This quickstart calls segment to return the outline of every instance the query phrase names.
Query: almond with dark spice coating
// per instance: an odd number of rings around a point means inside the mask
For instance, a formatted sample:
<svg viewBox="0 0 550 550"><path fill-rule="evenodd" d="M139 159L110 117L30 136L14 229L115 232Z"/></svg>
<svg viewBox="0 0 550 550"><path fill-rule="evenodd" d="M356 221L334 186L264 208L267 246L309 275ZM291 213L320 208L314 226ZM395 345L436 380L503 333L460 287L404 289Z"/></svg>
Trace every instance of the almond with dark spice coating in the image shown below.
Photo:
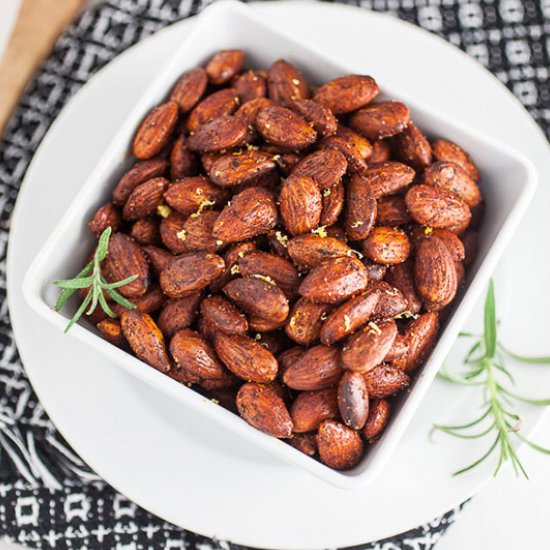
<svg viewBox="0 0 550 550"><path fill-rule="evenodd" d="M345 256L326 260L312 269L302 282L299 288L299 293L303 296L317 302L334 304L343 302L350 297L366 289L368 282L368 275L365 267L357 258Z"/></svg>
<svg viewBox="0 0 550 550"><path fill-rule="evenodd" d="M91 232L98 238L99 238L104 231L109 227L111 227L113 232L117 231L121 222L120 214L114 204L109 202L98 208L98 209L88 223Z"/></svg>
<svg viewBox="0 0 550 550"><path fill-rule="evenodd" d="M404 335L407 343L408 349L403 365L405 372L409 373L413 372L424 363L430 353L435 345L437 339L439 328L438 314L434 312L429 312L422 315L416 319L411 321L407 327Z"/></svg>
<svg viewBox="0 0 550 550"><path fill-rule="evenodd" d="M231 115L236 111L240 103L238 96L235 90L230 88L223 89L213 93L204 99L193 109L188 118L186 125L189 132L195 132L203 125L219 117Z"/></svg>
<svg viewBox="0 0 550 550"><path fill-rule="evenodd" d="M317 429L324 420L336 418L338 414L337 392L335 388L329 388L320 390L304 392L300 393L293 402L290 408L290 413L294 426L294 433L306 433Z"/></svg>
<svg viewBox="0 0 550 550"><path fill-rule="evenodd" d="M288 240L287 245L288 253L294 262L301 267L310 269L333 257L348 256L351 254L351 248L343 242L335 238L329 237L324 237L314 234L303 234Z"/></svg>
<svg viewBox="0 0 550 550"><path fill-rule="evenodd" d="M161 244L161 240L159 230L159 224L156 219L148 218L143 218L135 221L130 232L131 237L141 245L157 245Z"/></svg>
<svg viewBox="0 0 550 550"><path fill-rule="evenodd" d="M335 348L322 345L316 345L304 351L302 355L287 368L283 376L283 382L289 387L296 390L309 391L324 389L335 386L338 382L343 372L340 363L340 357L339 350Z"/></svg>
<svg viewBox="0 0 550 550"><path fill-rule="evenodd" d="M192 330L185 328L178 331L171 339L169 349L177 367L183 368L197 380L210 379L219 379L223 377L225 370L210 346L199 334Z"/></svg>
<svg viewBox="0 0 550 550"><path fill-rule="evenodd" d="M405 198L408 210L415 221L422 225L436 228L447 229L452 229L463 224L467 225L471 217L470 211L467 205L461 200L448 192L430 185L414 185L408 191Z"/></svg>
<svg viewBox="0 0 550 550"><path fill-rule="evenodd" d="M232 88L236 90L242 103L244 103L253 99L265 97L267 92L267 84L265 79L255 71L249 70L239 75L235 76L231 84Z"/></svg>
<svg viewBox="0 0 550 550"><path fill-rule="evenodd" d="M365 425L369 411L369 400L366 383L363 375L357 372L348 371L343 374L338 386L338 406L341 418L347 426L355 430L360 430Z"/></svg>
<svg viewBox="0 0 550 550"><path fill-rule="evenodd" d="M223 115L201 125L187 140L187 147L192 151L196 151L202 153L207 153L218 152L242 145L246 141L247 131L246 126L242 120L235 116Z"/></svg>
<svg viewBox="0 0 550 550"><path fill-rule="evenodd" d="M187 218L183 225L181 230L176 234L176 238L180 241L181 245L178 251L182 253L187 253L200 251L217 252L224 244L213 237L212 230L219 215L219 211L209 210L200 213L193 214Z"/></svg>
<svg viewBox="0 0 550 550"><path fill-rule="evenodd" d="M370 188L359 174L354 174L349 182L347 186L346 199L346 208L344 218L344 225L346 233L350 240L358 240L366 238L372 230L376 219L377 211L377 204L374 196Z"/></svg>
<svg viewBox="0 0 550 550"><path fill-rule="evenodd" d="M200 309L202 317L215 331L220 331L229 334L235 334L246 335L248 328L248 323L245 315L238 310L231 302L220 296L212 296L204 299L201 304Z"/></svg>
<svg viewBox="0 0 550 550"><path fill-rule="evenodd" d="M461 166L475 183L478 183L480 179L480 175L478 170L468 153L467 153L459 146L457 144L445 139L438 139L433 144L432 148L433 152L433 156L436 161L445 161L452 162Z"/></svg>
<svg viewBox="0 0 550 550"><path fill-rule="evenodd" d="M394 141L396 154L399 159L417 169L421 169L427 167L432 161L432 153L430 144L424 135L413 122L410 122L405 130L395 136Z"/></svg>
<svg viewBox="0 0 550 550"><path fill-rule="evenodd" d="M166 338L170 338L178 331L188 327L194 322L197 312L201 296L200 292L196 292L184 297L175 299L170 299L166 302L157 319L157 323Z"/></svg>
<svg viewBox="0 0 550 550"><path fill-rule="evenodd" d="M123 347L126 345L126 341L122 331L121 325L118 319L107 318L96 324L96 327L105 339L111 343L119 347Z"/></svg>
<svg viewBox="0 0 550 550"><path fill-rule="evenodd" d="M370 103L378 94L378 87L374 79L369 76L357 75L349 75L337 78L325 84L317 89L314 94L314 99L319 102L330 108L333 113L337 115L349 113L358 109Z"/></svg>
<svg viewBox="0 0 550 550"><path fill-rule="evenodd" d="M276 378L278 370L278 364L273 354L258 342L246 336L234 334L226 334L222 332L217 332L214 341L214 346L219 358L231 372L240 378L247 381L268 383L272 381Z"/></svg>
<svg viewBox="0 0 550 550"><path fill-rule="evenodd" d="M349 370L365 373L377 366L382 362L390 349L397 334L397 327L395 321L390 320L377 323L373 323L368 325L362 330L354 334L343 347L341 359L343 367Z"/></svg>
<svg viewBox="0 0 550 550"><path fill-rule="evenodd" d="M168 142L178 120L178 104L173 101L169 101L152 110L145 118L139 127L135 135L133 142L133 153L135 157L142 160L149 159L159 153Z"/></svg>
<svg viewBox="0 0 550 550"><path fill-rule="evenodd" d="M223 258L214 254L203 252L194 253L176 257L170 261L166 267L161 271L159 279L161 287L165 294L172 298L180 298L207 287L212 282L223 272L225 265Z"/></svg>
<svg viewBox="0 0 550 550"><path fill-rule="evenodd" d="M347 161L345 155L336 149L321 149L310 154L303 158L292 170L292 175L297 176L306 176L311 177L319 189L322 191L332 187L339 182L346 172L347 168Z"/></svg>
<svg viewBox="0 0 550 550"><path fill-rule="evenodd" d="M411 232L412 238L416 238L417 243L423 239L436 238L443 242L449 251L453 260L456 262L462 262L465 258L465 250L464 245L460 238L453 232L447 229L434 229L428 232L426 232L425 228L419 227L417 236L412 233Z"/></svg>
<svg viewBox="0 0 550 550"><path fill-rule="evenodd" d="M279 197L279 207L281 216L288 232L293 235L296 235L307 232L317 227L320 221L322 210L322 196L317 186L311 177L303 176L298 176L292 175L285 180L281 186Z"/></svg>
<svg viewBox="0 0 550 550"><path fill-rule="evenodd" d="M276 329L283 325L289 313L289 306L287 298L279 287L273 282L256 277L242 277L229 282L223 289L225 295L249 316L249 324L252 329L262 332Z"/></svg>
<svg viewBox="0 0 550 550"><path fill-rule="evenodd" d="M227 200L227 192L215 185L205 176L197 176L185 178L171 185L164 194L164 198L166 202L171 208L184 216L188 216L199 210L201 206L207 204L210 206L222 204Z"/></svg>
<svg viewBox="0 0 550 550"><path fill-rule="evenodd" d="M222 211L216 222L213 231L214 237L226 243L231 243L245 240L268 232L276 225L278 216L276 204L273 194L269 191L260 187L251 187L234 196L230 203Z"/></svg>
<svg viewBox="0 0 550 550"><path fill-rule="evenodd" d="M138 358L159 370L163 372L168 372L171 368L171 363L166 348L165 342L162 333L151 317L147 314L134 310L128 310L123 313L120 320L123 334L129 345L132 350Z"/></svg>
<svg viewBox="0 0 550 550"><path fill-rule="evenodd" d="M336 136L341 138L350 145L351 149L357 152L361 159L366 160L372 153L372 143L363 136L343 125L339 125L336 134ZM349 160L352 168L353 168L353 161ZM359 170L359 166L355 168Z"/></svg>
<svg viewBox="0 0 550 550"><path fill-rule="evenodd" d="M371 190L375 198L378 199L387 195L392 195L407 187L413 180L415 176L415 172L411 167L399 162L390 161L376 164L371 164L366 172L362 176L366 184Z"/></svg>
<svg viewBox="0 0 550 550"><path fill-rule="evenodd" d="M276 169L276 164L272 155L266 152L252 149L250 150L242 150L221 156L212 163L208 172L211 179L214 183L222 187L234 187L250 181L254 178Z"/></svg>
<svg viewBox="0 0 550 550"><path fill-rule="evenodd" d="M156 285L152 285L145 294L132 298L132 303L136 306L135 310L145 313L152 314L158 311L163 305L165 301L165 297L160 288ZM129 309L124 306L115 302L110 307L119 318L126 309Z"/></svg>
<svg viewBox="0 0 550 550"><path fill-rule="evenodd" d="M157 207L162 201L163 195L169 184L168 180L164 178L153 178L139 185L132 191L123 208L123 218L126 220L135 220L150 216L156 213Z"/></svg>
<svg viewBox="0 0 550 550"><path fill-rule="evenodd" d="M363 263L367 269L369 280L370 282L377 281L382 281L384 278L387 271L387 266L375 263L365 259L362 259Z"/></svg>
<svg viewBox="0 0 550 550"><path fill-rule="evenodd" d="M259 97L247 101L241 105L235 113L235 116L241 119L247 125L249 132L249 137L256 137L255 123L258 113L267 107L274 105L273 101L264 97Z"/></svg>
<svg viewBox="0 0 550 550"><path fill-rule="evenodd" d="M351 334L367 323L376 310L380 295L380 292L375 288L362 293L339 306L330 313L324 323L320 332L320 339L323 344L330 345L342 339Z"/></svg>
<svg viewBox="0 0 550 550"><path fill-rule="evenodd" d="M180 254L185 252L187 248L186 243L185 245L186 232L184 232L184 226L188 218L173 210L167 217L162 220L159 226L159 231L163 245L175 254Z"/></svg>
<svg viewBox="0 0 550 550"><path fill-rule="evenodd" d="M392 156L392 150L390 140L377 140L372 142L372 150L371 154L368 159L369 164L372 164L390 161Z"/></svg>
<svg viewBox="0 0 550 550"><path fill-rule="evenodd" d="M229 50L222 50L216 53L208 62L205 69L210 82L216 86L226 84L243 69L245 54L242 50L233 49Z"/></svg>
<svg viewBox="0 0 550 550"><path fill-rule="evenodd" d="M400 369L387 365L382 364L373 368L364 374L368 393L370 398L384 398L389 397L408 387L410 382L409 376Z"/></svg>
<svg viewBox="0 0 550 550"><path fill-rule="evenodd" d="M368 289L371 291L378 290L379 294L379 299L375 308L374 314L374 318L385 319L393 318L407 310L408 304L404 295L398 288L382 280L380 281L370 281ZM411 275L411 282L412 280L412 273ZM419 300L419 305L421 305Z"/></svg>
<svg viewBox="0 0 550 550"><path fill-rule="evenodd" d="M380 435L386 426L390 418L391 408L390 402L386 399L373 399L370 403L369 414L365 425L362 432L363 436L367 441L369 443L374 443Z"/></svg>
<svg viewBox="0 0 550 550"><path fill-rule="evenodd" d="M335 149L342 153L345 157L348 163L348 171L351 173L364 173L367 169L367 164L354 142L347 138L340 135L333 135L324 138L321 142L320 145L322 149Z"/></svg>
<svg viewBox="0 0 550 550"><path fill-rule="evenodd" d="M408 211L403 197L394 195L382 197L377 201L377 213L376 224L383 226L392 226L392 227L409 224L412 220L412 219Z"/></svg>
<svg viewBox="0 0 550 550"><path fill-rule="evenodd" d="M386 276L386 281L391 285L400 291L405 300L406 309L412 313L415 314L420 311L422 304L415 287L412 261L409 260L401 264L391 266Z"/></svg>
<svg viewBox="0 0 550 550"><path fill-rule="evenodd" d="M275 389L269 385L252 383L246 383L238 391L236 402L239 415L248 423L261 431L278 438L290 438L292 434L293 425L287 408L282 399L277 393Z"/></svg>
<svg viewBox="0 0 550 550"><path fill-rule="evenodd" d="M297 99L307 99L310 95L309 87L302 73L295 67L285 60L281 59L273 63L269 70L268 79L268 92L271 99L283 106L289 106Z"/></svg>
<svg viewBox="0 0 550 550"><path fill-rule="evenodd" d="M362 244L363 252L367 258L375 262L386 265L394 265L404 262L409 256L411 248L408 236L404 231L398 228L392 227L379 226L372 230Z"/></svg>
<svg viewBox="0 0 550 550"><path fill-rule="evenodd" d="M347 470L352 468L362 459L364 446L360 436L357 432L346 426L333 420L326 420L320 425L317 435L317 443L321 461L328 466L337 470Z"/></svg>
<svg viewBox="0 0 550 550"><path fill-rule="evenodd" d="M409 350L409 346L407 337L399 333L398 333L395 338L391 348L389 350L383 362L392 363L397 360L404 358L407 354Z"/></svg>
<svg viewBox="0 0 550 550"><path fill-rule="evenodd" d="M191 177L197 175L199 171L199 164L197 155L189 150L186 144L186 138L182 133L175 141L170 153L170 177L172 181L181 179L185 177Z"/></svg>
<svg viewBox="0 0 550 550"><path fill-rule="evenodd" d="M288 109L277 105L273 105L265 108L258 113L255 123L256 128L266 141L290 150L300 150L308 147L316 141L317 135L316 131L309 125L305 119Z"/></svg>
<svg viewBox="0 0 550 550"><path fill-rule="evenodd" d="M336 224L344 208L345 189L343 183L340 181L329 188L324 190L322 194L322 205L323 205L320 222L321 226L332 226Z"/></svg>
<svg viewBox="0 0 550 550"><path fill-rule="evenodd" d="M163 158L155 158L137 163L121 177L114 189L112 195L114 204L120 206L124 204L131 193L138 185L150 179L164 176L168 166L168 162Z"/></svg>
<svg viewBox="0 0 550 550"><path fill-rule="evenodd" d="M422 180L424 184L432 185L449 192L455 195L459 198L471 208L477 206L481 201L481 193L475 181L458 165L452 162L444 161L439 161L432 164L424 171Z"/></svg>
<svg viewBox="0 0 550 550"><path fill-rule="evenodd" d="M115 233L110 236L107 256L103 263L103 273L107 281L112 283L137 275L135 280L117 289L124 297L131 298L143 295L147 290L150 284L149 264L145 255L141 248L133 239L122 233Z"/></svg>
<svg viewBox="0 0 550 550"><path fill-rule="evenodd" d="M174 257L168 250L152 245L147 245L142 247L142 251L143 250L153 270L157 274L159 274L173 258Z"/></svg>
<svg viewBox="0 0 550 550"><path fill-rule="evenodd" d="M326 304L319 304L304 298L300 298L293 306L288 317L285 327L285 331L288 337L298 344L305 345L312 345L319 337L324 319L330 310L330 306Z"/></svg>
<svg viewBox="0 0 550 550"><path fill-rule="evenodd" d="M186 72L179 78L171 92L170 99L176 102L183 113L190 111L197 103L203 94L207 86L207 77L206 72L203 68L197 67Z"/></svg>
<svg viewBox="0 0 550 550"><path fill-rule="evenodd" d="M440 309L451 302L457 291L457 275L453 260L447 247L437 238L421 240L416 251L414 270L414 278L417 291L428 311L433 308Z"/></svg>
<svg viewBox="0 0 550 550"><path fill-rule="evenodd" d="M338 120L329 108L316 101L309 99L295 99L290 106L290 108L306 119L318 134L322 136L328 136L336 133L338 126Z"/></svg>
<svg viewBox="0 0 550 550"><path fill-rule="evenodd" d="M394 101L385 101L371 104L359 110L352 115L349 121L349 126L370 140L378 140L396 135L405 129L409 122L409 111L406 105L400 102Z"/></svg>

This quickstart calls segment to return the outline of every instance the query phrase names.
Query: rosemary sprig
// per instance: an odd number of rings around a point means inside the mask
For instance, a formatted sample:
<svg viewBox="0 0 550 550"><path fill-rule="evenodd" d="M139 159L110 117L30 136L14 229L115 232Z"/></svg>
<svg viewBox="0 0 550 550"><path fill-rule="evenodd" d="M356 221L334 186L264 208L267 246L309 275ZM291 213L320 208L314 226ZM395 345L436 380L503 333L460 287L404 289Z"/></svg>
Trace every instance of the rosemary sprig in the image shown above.
<svg viewBox="0 0 550 550"><path fill-rule="evenodd" d="M491 280L486 296L484 312L484 334L460 333L460 337L472 339L473 343L463 360L464 370L452 373L446 365L437 376L449 382L477 388L481 391L482 402L481 413L471 421L460 425L450 425L434 424L432 431L441 431L449 435L464 439L478 439L492 436L491 442L485 453L471 464L453 473L458 475L471 470L485 461L494 453L498 453L494 474L496 476L505 462L510 461L516 474L528 477L513 445L513 437L517 438L539 452L550 454L550 450L533 443L520 433L522 421L520 416L512 410L515 401L519 401L537 406L550 406L550 399L532 399L519 395L509 388L515 384L511 371L505 366L505 360L510 359L529 364L550 364L550 357L526 357L511 352L498 341L494 286Z"/></svg>
<svg viewBox="0 0 550 550"><path fill-rule="evenodd" d="M108 283L102 275L100 265L107 255L109 241L112 230L109 226L100 236L93 259L72 279L54 281L53 285L63 288L54 307L56 311L60 310L73 293L80 289L89 289L84 299L71 320L65 329L65 334L77 322L84 313L91 315L99 304L109 317L115 319L116 315L109 306L105 297L105 293L120 305L133 310L136 306L121 295L116 289L136 280L137 274L113 283Z"/></svg>

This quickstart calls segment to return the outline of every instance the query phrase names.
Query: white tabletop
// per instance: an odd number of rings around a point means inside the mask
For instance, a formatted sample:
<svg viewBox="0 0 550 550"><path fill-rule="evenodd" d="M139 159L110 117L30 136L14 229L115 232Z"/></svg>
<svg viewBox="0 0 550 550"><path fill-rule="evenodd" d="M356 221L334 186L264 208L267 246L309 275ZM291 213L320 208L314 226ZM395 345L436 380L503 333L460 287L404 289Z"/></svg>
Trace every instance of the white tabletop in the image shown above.
<svg viewBox="0 0 550 550"><path fill-rule="evenodd" d="M512 470L508 469L501 473L498 478L474 498L465 508L461 517L437 546L437 550L462 550L466 549L505 550L524 548L550 548L550 531L547 527L548 517L548 503L550 499L550 457L525 449L521 456L523 462L529 473L531 481L516 478ZM7 41L11 27L16 17L19 0L0 0L0 56ZM550 420L539 431L537 441L550 447ZM13 550L21 547L0 542L0 550Z"/></svg>

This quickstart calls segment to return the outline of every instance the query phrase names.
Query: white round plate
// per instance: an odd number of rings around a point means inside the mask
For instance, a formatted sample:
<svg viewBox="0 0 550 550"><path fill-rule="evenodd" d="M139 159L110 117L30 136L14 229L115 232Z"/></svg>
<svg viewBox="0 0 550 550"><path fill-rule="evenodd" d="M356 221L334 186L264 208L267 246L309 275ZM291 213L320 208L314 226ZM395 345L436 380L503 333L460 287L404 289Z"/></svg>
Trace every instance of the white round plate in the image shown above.
<svg viewBox="0 0 550 550"><path fill-rule="evenodd" d="M308 549L354 545L403 532L431 519L464 501L492 477L490 468L482 468L462 477L451 477L450 472L477 457L485 444L458 441L442 436L431 442L427 436L432 422L455 422L471 418L479 405L479 397L472 391L436 381L385 472L375 484L358 491L341 491L275 459L245 441L232 437L195 414L183 414L180 406L126 374L74 340L68 340L26 306L21 293L21 281L30 262L138 97L159 69L161 62L192 27L192 19L165 29L122 54L92 79L68 104L49 131L28 170L12 222L8 265L10 310L18 346L31 381L47 413L70 444L94 470L123 494L158 516L196 533L257 547L282 549ZM256 9L322 47L348 56L365 67L365 71L430 102L436 107L524 151L535 163L541 182L534 202L499 269L497 293L505 340L520 352L540 353L547 339L545 322L550 305L547 282L550 278L550 262L535 246L550 242L550 220L546 212L550 199L550 149L541 131L505 87L463 53L430 34L391 17L341 5L278 2L257 4ZM550 371L523 367L519 377L519 386L536 397L550 377ZM538 409L525 409L525 430L530 430L541 415Z"/></svg>

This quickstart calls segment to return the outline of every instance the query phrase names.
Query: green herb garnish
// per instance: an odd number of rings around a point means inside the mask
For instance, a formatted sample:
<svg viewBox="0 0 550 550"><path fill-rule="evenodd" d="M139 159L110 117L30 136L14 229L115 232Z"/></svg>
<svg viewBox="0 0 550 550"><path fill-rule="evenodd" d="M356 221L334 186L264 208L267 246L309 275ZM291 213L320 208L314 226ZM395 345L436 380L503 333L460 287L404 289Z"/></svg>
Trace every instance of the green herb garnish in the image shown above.
<svg viewBox="0 0 550 550"><path fill-rule="evenodd" d="M100 265L107 255L109 240L112 230L110 226L101 233L93 259L73 279L53 281L53 284L63 289L60 294L54 308L59 311L72 294L78 289L89 288L86 296L73 317L65 329L65 334L77 322L84 313L91 315L99 304L106 314L115 319L116 315L109 306L105 297L105 293L120 305L133 310L136 306L125 298L115 289L130 283L136 279L137 274L111 284L106 281L101 273Z"/></svg>
<svg viewBox="0 0 550 550"><path fill-rule="evenodd" d="M464 424L454 426L435 424L432 431L438 430L453 436L465 439L475 439L492 436L492 442L485 453L471 464L453 473L457 475L467 472L484 462L494 453L498 453L494 475L496 476L505 462L511 461L516 475L522 475L528 478L526 471L520 461L512 442L514 436L534 449L545 454L550 454L550 450L533 443L521 434L521 417L511 409L516 401L538 406L550 406L550 399L530 399L517 394L509 389L515 383L512 375L505 365L505 359L511 359L528 364L550 364L550 357L526 357L511 352L498 342L494 287L491 280L486 296L484 312L484 334L460 333L461 337L473 339L474 342L464 358L464 369L458 373L453 373L445 365L438 375L441 379L454 383L479 388L482 398L482 412L477 418Z"/></svg>

